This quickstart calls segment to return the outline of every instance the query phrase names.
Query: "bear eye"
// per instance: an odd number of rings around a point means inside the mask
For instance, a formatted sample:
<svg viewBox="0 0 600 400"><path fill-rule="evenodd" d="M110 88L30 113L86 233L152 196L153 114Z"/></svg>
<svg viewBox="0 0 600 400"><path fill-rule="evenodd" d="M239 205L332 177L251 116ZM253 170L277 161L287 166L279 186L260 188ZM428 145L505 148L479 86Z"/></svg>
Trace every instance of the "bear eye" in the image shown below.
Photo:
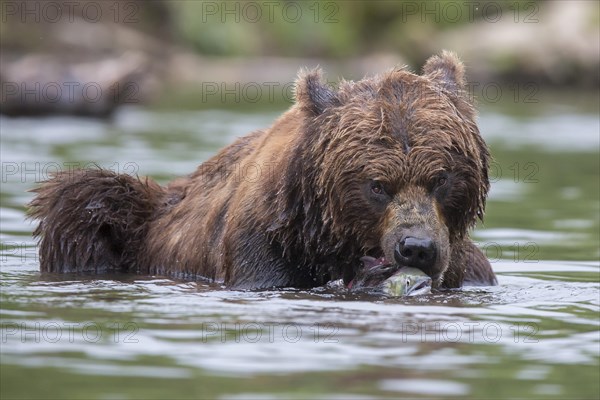
<svg viewBox="0 0 600 400"><path fill-rule="evenodd" d="M440 188L444 186L448 183L448 177L447 173L444 172L437 177L434 182L435 182L435 188Z"/></svg>
<svg viewBox="0 0 600 400"><path fill-rule="evenodd" d="M385 191L383 185L378 181L373 181L371 184L371 190L373 194L380 195L385 193Z"/></svg>

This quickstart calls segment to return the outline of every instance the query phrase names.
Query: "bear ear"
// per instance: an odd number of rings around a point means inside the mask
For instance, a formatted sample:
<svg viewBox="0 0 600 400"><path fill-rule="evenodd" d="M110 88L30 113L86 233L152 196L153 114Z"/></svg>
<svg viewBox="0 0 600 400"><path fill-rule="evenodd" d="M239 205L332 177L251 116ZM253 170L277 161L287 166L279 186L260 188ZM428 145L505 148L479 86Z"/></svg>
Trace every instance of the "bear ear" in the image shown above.
<svg viewBox="0 0 600 400"><path fill-rule="evenodd" d="M465 70L464 65L455 53L445 50L438 56L433 56L429 58L423 68L423 73L431 79L439 84L444 88L457 95L465 89Z"/></svg>
<svg viewBox="0 0 600 400"><path fill-rule="evenodd" d="M317 68L310 71L301 71L295 85L295 96L296 102L302 109L307 111L316 116L322 114L328 108L339 104L335 91L330 88L327 84L322 81L322 74L321 69Z"/></svg>

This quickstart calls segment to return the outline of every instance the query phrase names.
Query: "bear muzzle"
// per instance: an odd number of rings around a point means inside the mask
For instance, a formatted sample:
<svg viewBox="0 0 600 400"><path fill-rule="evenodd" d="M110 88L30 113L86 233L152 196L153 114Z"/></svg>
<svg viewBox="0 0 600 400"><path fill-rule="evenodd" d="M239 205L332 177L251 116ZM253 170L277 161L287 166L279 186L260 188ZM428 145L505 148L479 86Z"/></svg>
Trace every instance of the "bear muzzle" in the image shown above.
<svg viewBox="0 0 600 400"><path fill-rule="evenodd" d="M394 263L399 267L407 267L416 268L422 271L432 278L435 286L441 282L444 273L448 266L450 245L449 240L449 231L444 219L439 212L434 199L421 190L414 190L399 194L390 205L384 223L385 228L381 238L381 246L382 254L387 263Z"/></svg>
<svg viewBox="0 0 600 400"><path fill-rule="evenodd" d="M432 239L428 237L420 237L406 236L399 241L396 245L394 253L394 258L397 264L399 265L417 268L428 274L432 272L431 267L436 258L437 251L434 243Z"/></svg>

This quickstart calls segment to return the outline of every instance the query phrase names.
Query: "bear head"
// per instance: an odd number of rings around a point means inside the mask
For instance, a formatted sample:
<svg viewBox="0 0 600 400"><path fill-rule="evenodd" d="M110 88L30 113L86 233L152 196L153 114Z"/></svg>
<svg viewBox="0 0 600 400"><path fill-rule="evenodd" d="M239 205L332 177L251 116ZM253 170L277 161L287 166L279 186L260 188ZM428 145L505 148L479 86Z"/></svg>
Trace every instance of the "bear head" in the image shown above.
<svg viewBox="0 0 600 400"><path fill-rule="evenodd" d="M453 53L444 52L439 56L429 58L420 76L402 68L356 82L342 81L336 89L324 83L319 70L304 72L298 80L296 87L297 106L304 117L303 130L294 145L293 157L286 172L283 192L287 194L279 205L279 220L288 226L296 225L296 232L289 235L302 237L303 253L316 263L333 258L344 264L358 265L362 256L380 259L383 263L420 268L432 277L435 286L440 286L450 263L452 248L468 235L468 230L483 216L489 185L488 176L489 152L477 129L475 110L466 93L463 65Z"/></svg>

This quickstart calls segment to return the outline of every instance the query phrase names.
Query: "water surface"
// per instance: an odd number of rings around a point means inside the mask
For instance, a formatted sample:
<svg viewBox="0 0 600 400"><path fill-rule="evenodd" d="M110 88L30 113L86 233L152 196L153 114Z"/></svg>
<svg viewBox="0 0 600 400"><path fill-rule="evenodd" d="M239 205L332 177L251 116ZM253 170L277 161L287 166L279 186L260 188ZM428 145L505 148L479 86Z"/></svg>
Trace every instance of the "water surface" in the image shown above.
<svg viewBox="0 0 600 400"><path fill-rule="evenodd" d="M479 125L494 154L491 191L485 223L474 232L474 239L492 261L500 283L498 287L472 288L403 299L387 299L334 293L324 289L236 292L198 282L182 282L161 277L40 275L31 224L25 220L24 205L33 196L26 191L55 170L92 163L121 172L152 176L162 183L192 170L222 146L252 130L268 126L278 112L173 111L124 108L110 122L75 118L0 119L2 144L1 241L1 398L303 398L389 398L406 397L491 398L597 398L600 392L599 141L598 115L567 106L543 108L534 112L519 110L518 114L484 106Z"/></svg>

